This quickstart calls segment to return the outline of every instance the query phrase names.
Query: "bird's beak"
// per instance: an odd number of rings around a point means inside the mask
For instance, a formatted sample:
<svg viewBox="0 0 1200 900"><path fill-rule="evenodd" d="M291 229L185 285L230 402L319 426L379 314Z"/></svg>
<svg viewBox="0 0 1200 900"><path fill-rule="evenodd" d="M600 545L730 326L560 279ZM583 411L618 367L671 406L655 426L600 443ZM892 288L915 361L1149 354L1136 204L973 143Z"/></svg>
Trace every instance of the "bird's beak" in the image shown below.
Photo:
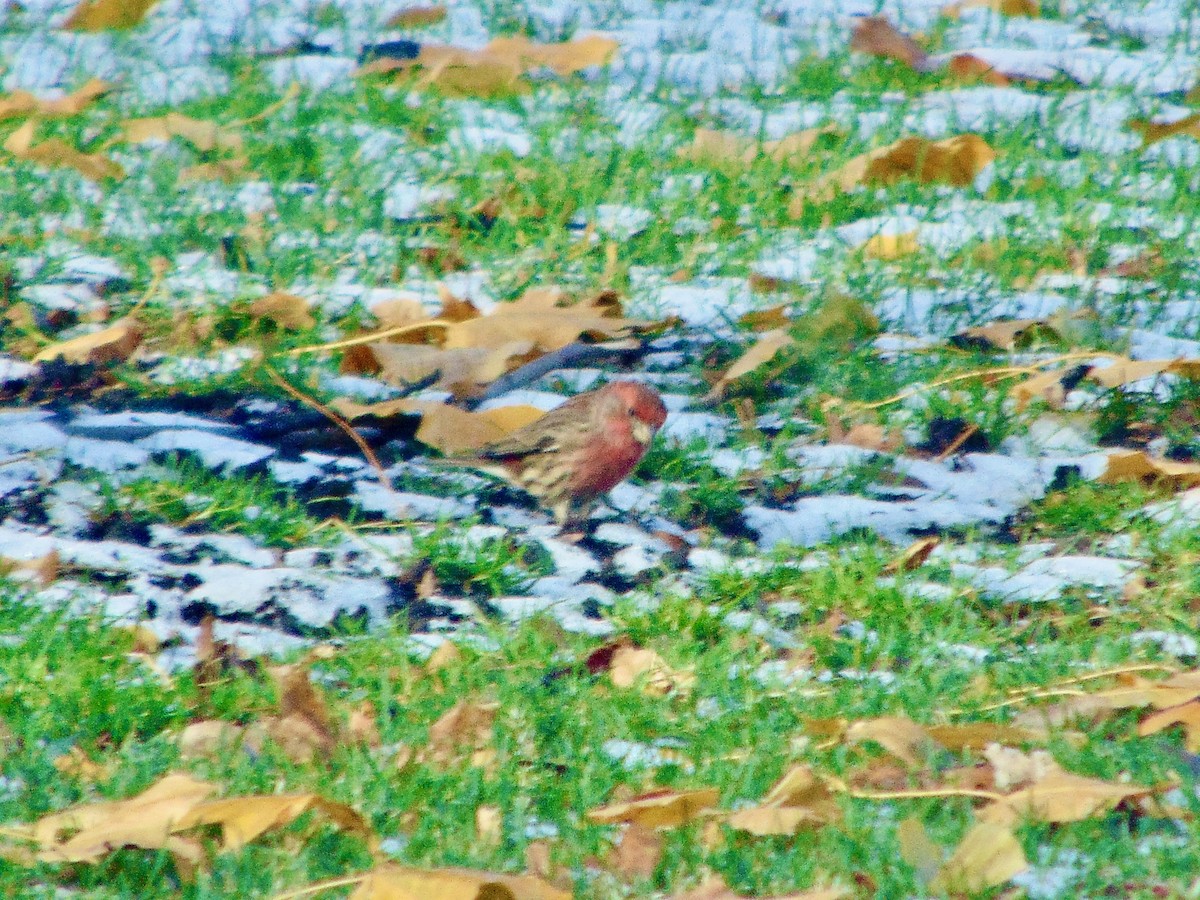
<svg viewBox="0 0 1200 900"><path fill-rule="evenodd" d="M654 435L654 431L650 425L639 419L632 419L631 434L635 441L646 448L651 442Z"/></svg>

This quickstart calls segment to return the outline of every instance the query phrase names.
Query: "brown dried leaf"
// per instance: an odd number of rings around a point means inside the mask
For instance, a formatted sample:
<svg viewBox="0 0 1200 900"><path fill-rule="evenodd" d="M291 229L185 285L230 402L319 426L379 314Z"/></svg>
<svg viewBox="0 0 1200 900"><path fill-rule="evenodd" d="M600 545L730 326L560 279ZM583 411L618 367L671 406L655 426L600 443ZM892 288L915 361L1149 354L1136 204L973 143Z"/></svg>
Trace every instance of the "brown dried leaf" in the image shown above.
<svg viewBox="0 0 1200 900"><path fill-rule="evenodd" d="M903 178L915 178L923 183L947 183L959 186L969 185L983 168L995 160L995 151L978 135L967 133L934 142L918 136L907 137L891 145L853 158L836 170L816 180L812 185L796 191L788 211L794 216L802 215L807 201L824 202L859 185L889 184Z"/></svg>
<svg viewBox="0 0 1200 900"><path fill-rule="evenodd" d="M1200 752L1200 701L1193 700L1180 705L1166 708L1150 714L1140 721L1138 727L1138 736L1150 736L1176 725L1183 725L1185 737L1185 747L1190 754Z"/></svg>
<svg viewBox="0 0 1200 900"><path fill-rule="evenodd" d="M979 811L978 817L981 822L1010 826L1024 820L1060 823L1078 821L1106 812L1122 802L1151 795L1155 789L1132 784L1121 784L1080 776L1055 768L1029 787L1017 791Z"/></svg>
<svg viewBox="0 0 1200 900"><path fill-rule="evenodd" d="M616 845L606 859L606 868L618 875L630 880L647 880L653 876L661 860L665 847L665 840L657 831L635 822L626 826Z"/></svg>
<svg viewBox="0 0 1200 900"><path fill-rule="evenodd" d="M889 574L911 571L921 567L940 543L940 539L936 537L928 537L916 541L912 544L897 558L884 567L883 574Z"/></svg>
<svg viewBox="0 0 1200 900"><path fill-rule="evenodd" d="M741 165L749 165L759 158L767 158L786 164L793 164L808 156L822 136L835 133L835 129L829 125L824 127L808 129L788 135L780 139L761 142L736 133L704 128L698 128L694 134L692 144L677 149L677 155L681 158L699 162L734 163Z"/></svg>
<svg viewBox="0 0 1200 900"><path fill-rule="evenodd" d="M1022 848L1010 829L990 822L980 822L968 832L929 886L933 893L950 892L977 893L1004 883L1028 867Z"/></svg>
<svg viewBox="0 0 1200 900"><path fill-rule="evenodd" d="M176 742L179 748L181 757L187 759L224 757L232 750L240 746L245 737L245 729L241 726L231 722L209 719L188 724L179 735Z"/></svg>
<svg viewBox="0 0 1200 900"><path fill-rule="evenodd" d="M139 24L158 0L81 0L68 17L61 27L68 30L89 32L128 29Z"/></svg>
<svg viewBox="0 0 1200 900"><path fill-rule="evenodd" d="M811 809L803 806L758 806L738 810L729 816L727 823L731 828L759 836L774 835L789 835L794 834L803 828L816 828L829 824L825 818Z"/></svg>
<svg viewBox="0 0 1200 900"><path fill-rule="evenodd" d="M626 802L618 802L595 808L586 813L588 820L598 824L635 823L648 828L674 827L696 820L706 810L714 806L719 798L719 791L706 788L688 791L662 790L643 795Z"/></svg>
<svg viewBox="0 0 1200 900"><path fill-rule="evenodd" d="M1003 87L1011 85L1011 80L1006 76L998 71L990 64L976 56L964 53L954 55L950 60L947 67L947 74L956 81L974 82L981 81L991 85Z"/></svg>
<svg viewBox="0 0 1200 900"><path fill-rule="evenodd" d="M33 142L36 125L35 120L30 120L11 133L2 146L13 157L48 167L71 167L90 180L121 179L125 177L125 171L120 165L100 153L88 154L82 152L58 138L51 138L37 144Z"/></svg>
<svg viewBox="0 0 1200 900"><path fill-rule="evenodd" d="M1200 464L1153 458L1143 451L1120 451L1109 454L1105 471L1097 481L1108 484L1131 482L1166 485L1176 490L1193 487L1200 484Z"/></svg>
<svg viewBox="0 0 1200 900"><path fill-rule="evenodd" d="M446 19L447 11L445 6L416 6L408 7L399 11L388 18L385 24L386 28L403 28L422 27L438 23Z"/></svg>
<svg viewBox="0 0 1200 900"><path fill-rule="evenodd" d="M1039 0L959 0L942 8L943 15L952 18L958 18L963 10L973 8L985 8L1006 16L1035 18L1040 16L1040 5Z"/></svg>
<svg viewBox="0 0 1200 900"><path fill-rule="evenodd" d="M185 849L173 846L172 834L175 825L184 815L216 790L216 786L182 774L168 774L142 793L126 800L81 804L44 817L27 826L15 828L11 831L37 844L37 859L46 862L94 862L113 850L127 846L155 849Z"/></svg>
<svg viewBox="0 0 1200 900"><path fill-rule="evenodd" d="M346 730L346 742L376 749L382 745L382 739L377 726L377 713L373 703L369 700L365 700L351 711Z"/></svg>
<svg viewBox="0 0 1200 900"><path fill-rule="evenodd" d="M102 764L95 761L77 746L72 746L67 752L55 758L51 764L64 776L80 781L93 782L107 781L111 776L112 763Z"/></svg>
<svg viewBox="0 0 1200 900"><path fill-rule="evenodd" d="M299 296L280 291L276 291L255 300L250 304L250 314L255 319L268 319L282 329L295 330L306 330L315 327L316 321L311 312L308 301Z"/></svg>
<svg viewBox="0 0 1200 900"><path fill-rule="evenodd" d="M493 727L499 705L495 703L479 703L460 700L431 726L428 745L421 755L423 759L441 766L449 765L460 757L470 753L473 764L486 765L494 753L493 740Z"/></svg>
<svg viewBox="0 0 1200 900"><path fill-rule="evenodd" d="M917 71L929 71L929 59L926 53L912 38L898 30L884 16L868 16L858 20L853 29L850 44L851 50L898 61Z"/></svg>
<svg viewBox="0 0 1200 900"><path fill-rule="evenodd" d="M739 357L720 378L712 389L711 396L722 395L732 382L750 373L772 361L780 352L797 344L793 337L784 329L777 329L761 334L756 342Z"/></svg>
<svg viewBox="0 0 1200 900"><path fill-rule="evenodd" d="M79 364L86 363L102 364L112 362L122 362L128 359L141 343L143 331L133 319L123 319L104 329L50 345L39 351L33 359L34 362L46 362L61 358L66 362Z"/></svg>
<svg viewBox="0 0 1200 900"><path fill-rule="evenodd" d="M212 162L201 163L181 169L179 176L179 182L208 181L218 181L228 184L250 177L254 174L249 168L249 160L241 155Z"/></svg>
<svg viewBox="0 0 1200 900"><path fill-rule="evenodd" d="M12 118L35 115L45 118L67 117L77 114L113 89L110 83L97 79L91 79L84 85L66 96L52 99L42 99L25 90L16 90L0 97L0 121Z"/></svg>
<svg viewBox="0 0 1200 900"><path fill-rule="evenodd" d="M539 878L527 875L514 875L458 868L436 869L416 869L388 863L376 867L364 875L363 879L348 900L462 900L571 900L571 892L562 890Z"/></svg>
<svg viewBox="0 0 1200 900"><path fill-rule="evenodd" d="M284 827L311 810L322 812L343 830L370 839L373 832L368 822L351 807L312 793L298 793L287 795L249 795L204 802L191 808L174 823L171 830L179 832L203 825L219 825L222 830L221 847L222 851L237 851L267 831Z"/></svg>
<svg viewBox="0 0 1200 900"><path fill-rule="evenodd" d="M870 740L877 743L885 750L912 768L917 768L922 765L929 749L933 744L932 738L924 727L903 716L888 716L852 722L846 730L844 738L846 743L855 744Z"/></svg>
<svg viewBox="0 0 1200 900"><path fill-rule="evenodd" d="M686 892L672 895L671 900L750 900L750 899L730 889L719 876L710 876L697 887ZM775 895L757 898L757 900L841 900L854 895L849 889L838 887L820 887L783 895Z"/></svg>
<svg viewBox="0 0 1200 900"><path fill-rule="evenodd" d="M1045 330L1054 333L1044 320L1036 319L1018 319L992 322L986 325L969 328L959 332L952 340L958 345L979 345L1005 350L1012 350L1020 339L1035 330Z"/></svg>
<svg viewBox="0 0 1200 900"><path fill-rule="evenodd" d="M424 668L426 672L431 674L442 669L448 668L458 663L462 658L462 653L452 641L446 640L435 649L426 661Z"/></svg>
<svg viewBox="0 0 1200 900"><path fill-rule="evenodd" d="M1043 742L1049 738L1049 733L1044 729L1038 730L997 723L974 722L949 725L929 725L925 729L929 736L940 745L953 752L959 752L963 750L982 750L990 744L1005 744Z"/></svg>
<svg viewBox="0 0 1200 900"><path fill-rule="evenodd" d="M498 806L490 805L480 805L475 810L476 836L481 845L493 847L500 845L503 834L503 822L501 810Z"/></svg>
<svg viewBox="0 0 1200 900"><path fill-rule="evenodd" d="M1169 122L1163 123L1140 119L1129 120L1127 127L1141 134L1144 147L1173 136L1184 135L1200 139L1200 112Z"/></svg>
<svg viewBox="0 0 1200 900"><path fill-rule="evenodd" d="M243 139L239 133L211 121L196 119L174 112L161 116L126 120L122 125L122 138L129 143L143 143L149 141L169 141L175 137L180 137L192 144L198 151L205 152L217 150L240 153L243 148Z"/></svg>
<svg viewBox="0 0 1200 900"><path fill-rule="evenodd" d="M610 680L618 688L629 688L639 684L644 693L655 696L664 696L673 692L686 692L694 685L695 677L691 672L674 670L653 650L620 645L614 652L608 670Z"/></svg>

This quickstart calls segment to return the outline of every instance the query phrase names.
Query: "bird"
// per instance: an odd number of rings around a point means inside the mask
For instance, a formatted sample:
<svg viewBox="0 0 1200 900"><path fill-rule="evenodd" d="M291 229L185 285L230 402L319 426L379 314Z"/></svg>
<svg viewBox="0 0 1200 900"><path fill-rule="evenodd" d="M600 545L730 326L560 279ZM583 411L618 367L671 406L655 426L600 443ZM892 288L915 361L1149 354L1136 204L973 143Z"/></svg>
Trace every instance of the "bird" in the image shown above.
<svg viewBox="0 0 1200 900"><path fill-rule="evenodd" d="M633 381L617 381L575 396L533 422L477 449L471 456L442 459L443 464L472 468L517 486L551 510L559 526L584 518L596 501L626 478L640 462L668 414L660 394L652 387Z"/></svg>

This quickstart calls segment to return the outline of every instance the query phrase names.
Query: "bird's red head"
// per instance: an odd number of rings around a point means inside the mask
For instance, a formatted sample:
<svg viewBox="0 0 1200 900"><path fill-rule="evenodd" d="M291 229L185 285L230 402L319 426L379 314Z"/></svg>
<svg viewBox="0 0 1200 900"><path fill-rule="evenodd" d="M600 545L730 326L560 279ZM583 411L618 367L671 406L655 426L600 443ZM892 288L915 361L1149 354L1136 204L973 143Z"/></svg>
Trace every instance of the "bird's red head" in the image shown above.
<svg viewBox="0 0 1200 900"><path fill-rule="evenodd" d="M610 384L608 388L625 406L628 415L650 427L653 431L657 431L664 423L667 416L667 410L658 392L653 388L638 382L622 381Z"/></svg>

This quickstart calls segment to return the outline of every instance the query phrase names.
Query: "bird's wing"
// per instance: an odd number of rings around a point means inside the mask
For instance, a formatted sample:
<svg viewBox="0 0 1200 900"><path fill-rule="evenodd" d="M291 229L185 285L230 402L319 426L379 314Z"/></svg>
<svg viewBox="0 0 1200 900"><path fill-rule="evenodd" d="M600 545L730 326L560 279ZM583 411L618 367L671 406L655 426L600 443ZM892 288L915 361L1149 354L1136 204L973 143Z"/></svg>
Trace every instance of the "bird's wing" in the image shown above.
<svg viewBox="0 0 1200 900"><path fill-rule="evenodd" d="M500 459L523 456L533 453L552 452L559 449L562 433L579 428L576 398L572 399L550 411L529 425L485 445L476 452L481 459Z"/></svg>

